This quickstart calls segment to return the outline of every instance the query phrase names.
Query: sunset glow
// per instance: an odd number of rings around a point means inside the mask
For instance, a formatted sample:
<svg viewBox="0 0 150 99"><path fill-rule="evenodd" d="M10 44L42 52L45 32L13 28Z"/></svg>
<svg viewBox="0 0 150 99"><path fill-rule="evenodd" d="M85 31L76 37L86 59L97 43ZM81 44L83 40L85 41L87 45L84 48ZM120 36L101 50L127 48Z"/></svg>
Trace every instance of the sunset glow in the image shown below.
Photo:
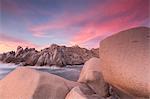
<svg viewBox="0 0 150 99"><path fill-rule="evenodd" d="M4 52L12 50L15 50L18 45L20 45L24 47L28 46L29 47L34 47L37 49L47 46L53 43L70 46L77 44L82 47L91 48L98 47L100 41L104 38L117 32L130 28L140 26L149 26L149 0L0 0L0 52Z"/></svg>

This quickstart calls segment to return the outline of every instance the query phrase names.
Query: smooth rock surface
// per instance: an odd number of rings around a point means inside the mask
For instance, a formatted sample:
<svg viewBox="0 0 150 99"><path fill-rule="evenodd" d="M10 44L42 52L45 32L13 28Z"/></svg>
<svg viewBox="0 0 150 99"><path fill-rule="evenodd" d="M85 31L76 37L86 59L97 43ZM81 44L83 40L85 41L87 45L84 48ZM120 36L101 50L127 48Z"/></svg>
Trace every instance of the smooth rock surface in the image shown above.
<svg viewBox="0 0 150 99"><path fill-rule="evenodd" d="M101 41L100 46L100 57L101 67L104 78L106 81L122 91L132 95L144 97L148 97L150 94L150 47L150 28L144 27L136 27L138 28L133 28L128 30L122 31Z"/></svg>
<svg viewBox="0 0 150 99"><path fill-rule="evenodd" d="M68 92L74 87L78 85L79 84L71 81L65 80L65 79L55 75L30 69L26 67L19 67L8 75L3 79L0 82L0 98L3 99L64 99Z"/></svg>
<svg viewBox="0 0 150 99"><path fill-rule="evenodd" d="M100 96L105 97L107 97L109 94L108 90L109 86L108 85L104 80L103 76L100 71L101 70L100 63L100 59L98 58L91 58L91 59L87 61L83 67L83 69L81 71L80 76L78 82L82 83L86 83L94 92Z"/></svg>

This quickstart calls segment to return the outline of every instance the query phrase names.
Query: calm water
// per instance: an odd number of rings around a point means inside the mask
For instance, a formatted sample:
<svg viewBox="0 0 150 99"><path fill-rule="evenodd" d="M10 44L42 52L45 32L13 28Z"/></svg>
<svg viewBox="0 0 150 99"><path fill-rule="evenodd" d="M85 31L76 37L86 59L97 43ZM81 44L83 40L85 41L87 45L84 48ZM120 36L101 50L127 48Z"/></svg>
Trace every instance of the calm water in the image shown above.
<svg viewBox="0 0 150 99"><path fill-rule="evenodd" d="M46 67L32 66L28 66L31 68L41 71L50 73L60 76L69 80L71 80L76 81L78 78L83 65L75 65L73 66L69 66L61 68L53 66L51 67ZM12 64L6 64L0 63L0 79L4 78L4 77L16 68L19 66Z"/></svg>

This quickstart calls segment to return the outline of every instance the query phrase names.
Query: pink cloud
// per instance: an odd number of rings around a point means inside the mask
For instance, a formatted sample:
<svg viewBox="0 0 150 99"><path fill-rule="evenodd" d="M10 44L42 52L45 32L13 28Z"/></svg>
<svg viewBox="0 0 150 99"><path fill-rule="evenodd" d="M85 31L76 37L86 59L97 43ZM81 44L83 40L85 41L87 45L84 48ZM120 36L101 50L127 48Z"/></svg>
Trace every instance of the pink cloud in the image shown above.
<svg viewBox="0 0 150 99"><path fill-rule="evenodd" d="M56 21L50 22L52 21L38 25L31 26L29 29L29 31L31 31L32 32L34 36L41 37L43 37L45 35L45 31L54 29L58 30L56 29L63 29L70 28L68 27L74 24L78 23L86 19L86 17L81 15L77 16L71 16L67 13L65 13L64 16L61 17L61 18L54 20Z"/></svg>
<svg viewBox="0 0 150 99"><path fill-rule="evenodd" d="M77 25L85 21L86 23L81 29L80 34L82 30L85 34L83 37L83 39L91 37L90 34L92 35L93 32L91 31L96 31L100 30L93 26L95 25L103 23L106 24L110 23L111 24L116 24L116 26L113 26L114 29L117 25L118 27L117 29L119 29L119 27L117 23L118 22L111 23L111 22L113 20L120 21L118 20L120 19L124 19L123 17L129 16L130 19L126 20L126 23L124 20L124 24L129 22L131 18L133 18L134 19L136 15L143 13L143 14L144 15L139 15L139 17L146 15L144 18L149 16L147 15L149 14L144 14L144 13L148 12L148 0L142 1L144 0L117 0L116 2L108 1L110 2L105 2L103 5L97 4L94 5L83 12L76 14L72 14L69 12L63 13L63 15L62 15L53 21L49 21L49 22L37 25L34 25L29 28L29 32L30 30L32 32L34 36L41 37L45 37L43 36L47 33L45 31L51 30L54 29L58 30L59 29L69 29L71 25ZM97 23L98 20L102 20L105 22L101 22ZM103 27L103 31L107 26L107 25L105 25L106 27L99 25ZM130 18L131 14L134 14L134 16ZM121 18L117 19L117 14ZM108 18L109 21L110 19L110 22L109 22L106 21L108 20L104 18ZM116 18L113 19L112 17L115 17L116 15ZM98 35L96 32L96 36ZM112 29L112 26L109 25L111 27ZM119 22L120 24L121 26L121 23ZM101 32L103 32L102 29ZM92 24L94 25L89 25ZM74 37L77 38L79 37ZM106 30L105 32L107 32ZM124 15L121 15L122 14Z"/></svg>
<svg viewBox="0 0 150 99"><path fill-rule="evenodd" d="M74 36L70 42L70 43L74 44L83 45L90 40L95 38L99 36L104 37L111 35L113 33L115 33L125 29L131 28L137 26L141 26L139 25L143 24L144 20L148 18L148 4L146 7L145 5L147 2L143 4L141 1L143 0L137 0L137 2L133 2L134 0L132 1L123 1L116 3L116 2L111 5L112 6L106 6L105 4L105 9L106 10L102 9L99 11L104 10L104 12L102 16L109 17L108 21L106 20L100 23L101 22L89 22L86 26L82 27L82 28L78 33L74 33L77 35L75 36ZM116 15L118 14L124 14L117 17L113 17L111 16ZM137 17L138 14L138 19ZM142 20L139 20L140 19ZM97 43L98 45L98 42Z"/></svg>
<svg viewBox="0 0 150 99"><path fill-rule="evenodd" d="M16 38L5 35L1 33L0 34L0 49L1 47L0 52L5 52L9 51L16 50L17 46L19 46L19 45L23 47L28 47L26 46L34 48L38 48L39 46L28 41Z"/></svg>
<svg viewBox="0 0 150 99"><path fill-rule="evenodd" d="M76 33L77 34L74 38L73 36L71 43L74 44L83 45L81 44L85 45L83 44L87 42L90 40L95 38L99 36L104 37L104 38L110 35L112 35L112 33L115 33L120 31L121 30L127 29L133 27L138 26L139 23L137 22L130 23L126 23L127 19L123 19L123 20L119 18L120 19L113 20L106 23L100 24L94 24L93 26L89 25L91 26L88 25L83 28L82 28L80 32ZM98 42L97 43L98 45Z"/></svg>
<svg viewBox="0 0 150 99"><path fill-rule="evenodd" d="M93 16L97 15L97 11L96 13L94 10L102 8L100 5L100 8L97 4L98 8L95 8L95 5L93 5L93 8L84 12L82 12L78 14L72 14L69 12L67 12L67 11L60 15L59 16L61 17L59 17L53 21L51 21L44 23L36 25L31 26L29 29L29 31L31 31L32 32L34 36L38 37L42 37L46 34L45 31L53 29L68 29L69 27L69 26L80 23L80 22L85 21L89 19Z"/></svg>

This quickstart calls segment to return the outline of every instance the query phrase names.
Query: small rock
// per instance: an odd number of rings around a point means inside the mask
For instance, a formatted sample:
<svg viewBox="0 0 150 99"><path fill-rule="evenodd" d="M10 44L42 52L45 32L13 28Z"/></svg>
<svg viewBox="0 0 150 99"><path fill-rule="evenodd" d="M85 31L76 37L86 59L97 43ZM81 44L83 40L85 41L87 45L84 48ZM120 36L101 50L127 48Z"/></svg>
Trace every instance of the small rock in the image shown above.
<svg viewBox="0 0 150 99"><path fill-rule="evenodd" d="M105 99L102 97L97 95L86 85L82 84L82 85L74 87L67 95L65 99Z"/></svg>

